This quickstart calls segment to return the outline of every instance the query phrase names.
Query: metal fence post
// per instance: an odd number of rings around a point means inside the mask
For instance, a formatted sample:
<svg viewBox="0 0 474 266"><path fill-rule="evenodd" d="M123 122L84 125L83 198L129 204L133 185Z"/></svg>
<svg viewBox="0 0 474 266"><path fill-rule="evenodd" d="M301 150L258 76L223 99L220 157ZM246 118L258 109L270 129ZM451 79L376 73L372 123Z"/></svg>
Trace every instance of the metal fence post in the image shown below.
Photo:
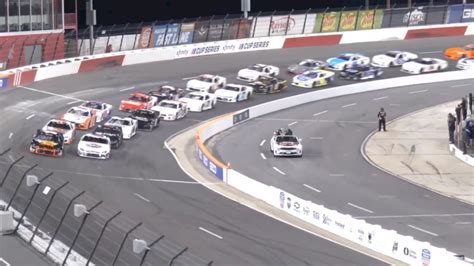
<svg viewBox="0 0 474 266"><path fill-rule="evenodd" d="M124 244L130 233L131 233L135 230L140 226L142 225L142 222L140 222L133 227L125 234L123 239L122 240L118 250L116 254L112 263L112 266L114 266L115 265L117 261Z"/></svg>
<svg viewBox="0 0 474 266"><path fill-rule="evenodd" d="M304 34L306 27L307 18L308 14L311 10L311 8L310 8L306 11L303 25L303 28L301 34Z"/></svg>
<svg viewBox="0 0 474 266"><path fill-rule="evenodd" d="M137 38L139 34L141 35L141 26L143 23L144 22L140 22L137 28L140 29L140 33L137 33L135 35L134 41L133 45L132 50L135 50L136 47L135 47L137 40Z"/></svg>
<svg viewBox="0 0 474 266"><path fill-rule="evenodd" d="M259 12L256 16L254 22L255 20L253 29L252 34L252 39L255 35L256 26L258 22L258 18L259 16L262 12L260 10Z"/></svg>
<svg viewBox="0 0 474 266"><path fill-rule="evenodd" d="M119 50L117 51L122 51L123 40L125 35L126 34L122 33L122 37L120 43ZM126 32L127 26L128 28L129 23L127 23L124 27L122 31L125 32Z"/></svg>
<svg viewBox="0 0 474 266"><path fill-rule="evenodd" d="M444 6L444 8L442 20L445 25L447 23L446 18L446 17L448 10L449 6ZM462 20L462 15L461 18Z"/></svg>
<svg viewBox="0 0 474 266"><path fill-rule="evenodd" d="M377 13L377 9L379 5L377 4L373 12L373 16L371 28L372 29L374 28L375 20Z"/></svg>
<svg viewBox="0 0 474 266"><path fill-rule="evenodd" d="M102 228L98 238L90 255L89 256L87 261L86 264L88 266L91 260L92 259L95 252L102 237L109 223L119 215L123 212L121 211L119 211L105 222L104 226Z"/></svg>
<svg viewBox="0 0 474 266"><path fill-rule="evenodd" d="M238 20L238 25L236 33L236 35L232 37L235 39L240 39L239 37L240 29L242 22L242 18L245 18L243 17L245 16L241 15ZM249 33L250 35L250 32Z"/></svg>
<svg viewBox="0 0 474 266"><path fill-rule="evenodd" d="M105 48L105 51L104 52L108 51L107 50L107 48L109 44L110 40L110 36L113 30L116 25L114 23L109 30L108 34L107 35L107 40Z"/></svg>
<svg viewBox="0 0 474 266"><path fill-rule="evenodd" d="M39 187L43 181L50 177L53 173L54 172L50 172L49 174L44 177L40 180L38 182L35 186L34 190L19 220L14 230L14 232L17 232L18 229L32 202L36 194Z"/></svg>
<svg viewBox="0 0 474 266"><path fill-rule="evenodd" d="M269 25L267 37L270 36L272 24L273 22L273 17L276 12L276 10L274 10L271 16Z"/></svg>
<svg viewBox="0 0 474 266"><path fill-rule="evenodd" d="M294 9L292 9L289 13L287 19L287 21L285 31L285 36L287 35L289 26L289 23L291 15L294 11Z"/></svg>
<svg viewBox="0 0 474 266"><path fill-rule="evenodd" d="M340 28L342 14L344 11L346 7L344 6L339 13L339 16L337 28L336 32L339 32Z"/></svg>
<svg viewBox="0 0 474 266"><path fill-rule="evenodd" d="M68 184L69 184L69 181L68 181L64 183L56 189L54 191L49 202L48 203L33 233L32 236L29 241L29 244L32 244L31 243L36 235L36 234L40 227L42 223L42 222L46 215L58 191L64 187Z"/></svg>
<svg viewBox="0 0 474 266"><path fill-rule="evenodd" d="M97 40L99 38L99 34L103 27L104 26L99 26L96 30L96 31L95 35L98 37L93 39L93 44L91 54L92 56L93 54L94 53Z"/></svg>
<svg viewBox="0 0 474 266"><path fill-rule="evenodd" d="M195 36L196 34L195 35L196 29L193 34L192 37L191 43L194 43ZM195 30L196 28L197 24L199 21L201 17L198 17L196 21L195 22Z"/></svg>
<svg viewBox="0 0 474 266"><path fill-rule="evenodd" d="M172 266L175 260L185 252L188 250L188 247L186 247L182 250L169 261L168 266Z"/></svg>
<svg viewBox="0 0 474 266"><path fill-rule="evenodd" d="M395 5L393 7L389 9L390 11L389 25L388 26L390 29L392 22L393 14L393 10L396 4L395 2ZM385 17L385 14L384 15Z"/></svg>
<svg viewBox="0 0 474 266"><path fill-rule="evenodd" d="M6 210L8 210L12 203L21 185L21 184L28 173L29 172L34 169L34 168L38 166L38 164L34 164L34 165L27 169L22 176L20 180L20 181L16 187L14 192L7 205Z"/></svg>
<svg viewBox="0 0 474 266"><path fill-rule="evenodd" d="M93 210L101 204L102 204L103 201L99 201L99 202L95 204L95 205L88 209L86 213L85 213L79 228L75 235L72 243L63 261L62 265L66 265L67 260L76 242L79 235L87 219Z"/></svg>
<svg viewBox="0 0 474 266"><path fill-rule="evenodd" d="M151 249L153 245L154 245L164 238L165 236L163 235L161 236L152 242L145 251L143 255L139 265L142 266L144 262L147 255Z"/></svg>
<svg viewBox="0 0 474 266"><path fill-rule="evenodd" d="M323 13L323 16L320 27L320 31L318 32L322 32L325 18L326 16L326 14L329 9L329 7L327 7Z"/></svg>
<svg viewBox="0 0 474 266"><path fill-rule="evenodd" d="M56 228L50 241L48 244L48 246L44 253L46 255L48 252L63 222L73 202L79 197L85 193L85 191L82 191L71 199L68 204L66 209L63 214L57 227Z"/></svg>
<svg viewBox="0 0 474 266"><path fill-rule="evenodd" d="M53 55L51 59L53 60L57 60L56 59L57 48L60 40L60 34L57 35L56 43L54 48ZM57 58L60 59L64 57L64 56L59 57L61 58Z"/></svg>
<svg viewBox="0 0 474 266"><path fill-rule="evenodd" d="M8 176L11 170L14 166L15 165L25 157L23 156L20 157L13 162L11 163L4 176L1 183L0 182L0 187L2 187Z"/></svg>
<svg viewBox="0 0 474 266"><path fill-rule="evenodd" d="M208 40L209 35L211 28L211 24L214 17L214 14L210 19L208 24L208 28L206 38L206 43Z"/></svg>
<svg viewBox="0 0 474 266"><path fill-rule="evenodd" d="M223 38L224 29L225 25L226 18L227 18L229 14L226 14L226 15L223 20L222 25L221 33L220 38L221 41Z"/></svg>
<svg viewBox="0 0 474 266"><path fill-rule="evenodd" d="M183 18L180 23L179 27L178 28L178 32L177 34L178 38L176 44L177 46L180 42L181 38L181 31L182 25L184 22L186 18Z"/></svg>
<svg viewBox="0 0 474 266"><path fill-rule="evenodd" d="M28 60L27 65L30 65L33 59L33 58L37 44L37 41L39 40L35 40L35 45L34 43L33 48L29 61Z"/></svg>

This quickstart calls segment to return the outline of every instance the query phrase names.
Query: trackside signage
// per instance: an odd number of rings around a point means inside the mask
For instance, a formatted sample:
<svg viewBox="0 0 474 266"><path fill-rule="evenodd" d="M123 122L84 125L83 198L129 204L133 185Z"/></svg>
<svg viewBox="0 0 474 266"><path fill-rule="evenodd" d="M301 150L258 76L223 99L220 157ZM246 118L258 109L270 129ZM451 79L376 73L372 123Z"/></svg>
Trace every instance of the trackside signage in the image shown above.
<svg viewBox="0 0 474 266"><path fill-rule="evenodd" d="M4 78L0 77L0 88L6 88L8 84L8 78Z"/></svg>
<svg viewBox="0 0 474 266"><path fill-rule="evenodd" d="M273 36L282 36L286 34L290 35L306 33L311 33L313 29L315 21L316 14L308 14L306 18L304 13L299 15L270 16L268 16L255 18L252 23L250 36L256 37Z"/></svg>
<svg viewBox="0 0 474 266"><path fill-rule="evenodd" d="M200 146L196 145L196 151L199 159L208 170L212 172L215 176L219 178L219 180L224 181L224 169L218 166L211 161L202 151L199 147Z"/></svg>

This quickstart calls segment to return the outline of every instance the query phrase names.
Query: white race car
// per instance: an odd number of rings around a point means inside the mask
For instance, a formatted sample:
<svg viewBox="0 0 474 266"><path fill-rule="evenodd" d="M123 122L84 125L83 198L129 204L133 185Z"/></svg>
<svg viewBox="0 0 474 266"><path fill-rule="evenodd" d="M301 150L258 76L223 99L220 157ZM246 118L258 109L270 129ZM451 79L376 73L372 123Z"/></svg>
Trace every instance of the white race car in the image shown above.
<svg viewBox="0 0 474 266"><path fill-rule="evenodd" d="M78 144L77 151L78 156L83 157L99 159L106 159L110 158L110 154L111 148L110 139L105 136L100 136L92 134L84 134L81 138Z"/></svg>
<svg viewBox="0 0 474 266"><path fill-rule="evenodd" d="M474 58L465 58L458 60L457 65L456 63L456 68L463 70L474 69Z"/></svg>
<svg viewBox="0 0 474 266"><path fill-rule="evenodd" d="M403 64L400 71L405 72L411 74L419 74L423 73L430 72L440 71L447 68L448 67L448 63L444 60L435 58L420 58Z"/></svg>
<svg viewBox="0 0 474 266"><path fill-rule="evenodd" d="M412 53L401 51L389 51L383 54L375 55L372 59L371 65L377 67L387 67L400 66L405 63L412 60L416 59L419 57L417 55Z"/></svg>
<svg viewBox="0 0 474 266"><path fill-rule="evenodd" d="M60 133L63 135L65 145L66 144L71 144L73 141L75 137L76 133L75 124L65 120L52 119L44 126L42 130L45 131L51 131L55 132Z"/></svg>
<svg viewBox="0 0 474 266"><path fill-rule="evenodd" d="M286 156L303 157L303 147L301 143L301 139L296 136L292 135L281 135L275 134L271 139L270 143L270 147L271 151L275 157L280 156Z"/></svg>
<svg viewBox="0 0 474 266"><path fill-rule="evenodd" d="M252 82L257 80L259 76L263 75L270 76L277 76L279 73L279 68L275 66L262 64L255 64L243 69L239 70L237 77L237 79Z"/></svg>
<svg viewBox="0 0 474 266"><path fill-rule="evenodd" d="M123 139L130 139L134 136L136 135L138 125L138 121L129 117L121 117L113 116L103 125L107 126L116 127L120 127L122 130L123 135Z"/></svg>
<svg viewBox="0 0 474 266"><path fill-rule="evenodd" d="M189 91L194 91L209 92L207 93L213 92L219 88L225 87L226 83L226 78L221 76L206 74L202 74L204 75L201 75L196 79L189 80L187 83L186 88Z"/></svg>
<svg viewBox="0 0 474 266"><path fill-rule="evenodd" d="M330 58L325 61L328 63L328 68L335 70L342 70L346 67L349 67L353 65L366 65L370 64L370 58L361 54L351 53L343 53L336 57Z"/></svg>
<svg viewBox="0 0 474 266"><path fill-rule="evenodd" d="M188 111L188 108L186 103L179 101L169 100L165 100L163 101L162 101L157 105L153 107L152 106L152 110L160 112L160 116L165 120L177 120L183 118L187 115Z"/></svg>
<svg viewBox="0 0 474 266"><path fill-rule="evenodd" d="M62 119L73 123L76 125L76 129L86 130L92 128L96 123L96 118L94 113L92 109L83 107L76 106L78 107L72 107L61 117Z"/></svg>
<svg viewBox="0 0 474 266"><path fill-rule="evenodd" d="M227 86L223 88L216 91L215 94L217 96L217 100L219 101L228 102L236 102L241 101L248 100L253 93L253 88L250 86L241 85L237 84L227 84Z"/></svg>
<svg viewBox="0 0 474 266"><path fill-rule="evenodd" d="M96 117L96 122L98 123L105 120L106 119L110 116L112 109L112 105L106 103L95 101L86 101L79 106L89 108L95 113Z"/></svg>
<svg viewBox="0 0 474 266"><path fill-rule="evenodd" d="M297 75L292 79L292 85L297 87L308 88L313 88L326 85L332 81L333 81L335 77L334 78L335 73L331 71L321 70L312 70L310 71L304 72L303 74Z"/></svg>
<svg viewBox="0 0 474 266"><path fill-rule="evenodd" d="M187 105L189 111L194 112L200 112L204 110L208 110L214 108L215 105L217 101L217 99L215 95L210 93L202 92L192 92L179 99L179 101L185 102Z"/></svg>

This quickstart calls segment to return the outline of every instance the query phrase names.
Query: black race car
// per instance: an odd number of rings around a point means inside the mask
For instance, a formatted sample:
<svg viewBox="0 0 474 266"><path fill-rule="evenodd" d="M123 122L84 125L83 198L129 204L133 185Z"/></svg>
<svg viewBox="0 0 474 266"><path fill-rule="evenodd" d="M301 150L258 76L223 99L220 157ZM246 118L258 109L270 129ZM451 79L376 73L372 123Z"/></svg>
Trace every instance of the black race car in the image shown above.
<svg viewBox="0 0 474 266"><path fill-rule="evenodd" d="M148 95L153 96L157 98L159 102L163 100L176 100L184 96L184 90L182 89L167 85L166 85L159 87L157 90L148 92Z"/></svg>
<svg viewBox="0 0 474 266"><path fill-rule="evenodd" d="M260 76L256 81L249 83L249 86L253 87L255 93L262 93L266 94L279 92L284 89L288 87L288 83L287 80L281 79L275 77L265 76Z"/></svg>
<svg viewBox="0 0 474 266"><path fill-rule="evenodd" d="M111 148L114 149L118 149L121 145L123 141L123 134L122 129L121 127L113 126L98 125L94 131L93 130L93 134L101 136L105 136L109 138L110 140Z"/></svg>
<svg viewBox="0 0 474 266"><path fill-rule="evenodd" d="M50 156L57 157L63 155L64 143L64 138L61 133L49 131L45 131L38 129L31 142L29 149L31 153Z"/></svg>
<svg viewBox="0 0 474 266"><path fill-rule="evenodd" d="M353 65L342 70L339 74L340 78L345 79L360 80L371 79L375 78L379 76L384 72L381 68L369 66L367 65Z"/></svg>
<svg viewBox="0 0 474 266"><path fill-rule="evenodd" d="M152 131L154 128L158 127L161 119L159 111L150 110L144 109L141 109L133 111L130 117L138 121L138 129L147 130Z"/></svg>

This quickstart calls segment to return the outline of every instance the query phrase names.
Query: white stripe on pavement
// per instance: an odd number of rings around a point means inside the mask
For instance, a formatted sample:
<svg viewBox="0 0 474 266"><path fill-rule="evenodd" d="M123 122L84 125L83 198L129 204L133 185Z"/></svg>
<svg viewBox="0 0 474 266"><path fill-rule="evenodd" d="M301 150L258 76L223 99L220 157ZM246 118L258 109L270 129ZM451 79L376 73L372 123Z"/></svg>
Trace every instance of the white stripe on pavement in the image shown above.
<svg viewBox="0 0 474 266"><path fill-rule="evenodd" d="M274 170L283 175L286 175L284 172L275 167L273 167Z"/></svg>
<svg viewBox="0 0 474 266"><path fill-rule="evenodd" d="M12 131L9 135L9 139L11 139L13 135Z"/></svg>
<svg viewBox="0 0 474 266"><path fill-rule="evenodd" d="M462 87L468 86L472 86L472 84L457 84L459 85L454 85L450 86L451 88Z"/></svg>
<svg viewBox="0 0 474 266"><path fill-rule="evenodd" d="M121 89L118 91L122 91L121 92L135 89L135 86L131 86L133 87L123 88L125 89Z"/></svg>
<svg viewBox="0 0 474 266"><path fill-rule="evenodd" d="M134 195L144 201L149 203L150 201L150 200L141 195L137 193L134 193Z"/></svg>
<svg viewBox="0 0 474 266"><path fill-rule="evenodd" d="M357 103L353 103L349 104L342 106L342 108L347 108L348 107L357 105Z"/></svg>
<svg viewBox="0 0 474 266"><path fill-rule="evenodd" d="M19 86L17 87L32 91L44 94L55 96L67 99L82 101L84 101L83 100L73 97L63 95L50 92L40 90L28 87L23 86Z"/></svg>
<svg viewBox="0 0 474 266"><path fill-rule="evenodd" d="M296 120L295 122L293 122L287 125L290 126L294 125L298 123Z"/></svg>
<svg viewBox="0 0 474 266"><path fill-rule="evenodd" d="M374 212L370 210L357 205L349 202L348 205L361 210L372 214L373 212L374 214Z"/></svg>
<svg viewBox="0 0 474 266"><path fill-rule="evenodd" d="M459 213L457 214L424 214L404 215L396 215L376 216L361 216L355 217L353 218L364 219L384 219L403 218L411 218L430 217L448 217L467 216L474 216L474 213Z"/></svg>
<svg viewBox="0 0 474 266"><path fill-rule="evenodd" d="M36 116L34 115L36 114L31 114L30 116L26 117L26 120L28 120Z"/></svg>
<svg viewBox="0 0 474 266"><path fill-rule="evenodd" d="M260 146L263 146L266 141L266 139L265 139L261 141Z"/></svg>
<svg viewBox="0 0 474 266"><path fill-rule="evenodd" d="M438 234L428 231L418 227L411 225L409 225L407 226L416 230L420 231L433 236L438 236Z"/></svg>
<svg viewBox="0 0 474 266"><path fill-rule="evenodd" d="M423 90L413 91L409 92L409 94L414 94L427 92L429 90L425 89L427 90Z"/></svg>
<svg viewBox="0 0 474 266"><path fill-rule="evenodd" d="M224 238L222 237L221 236L214 233L202 227L199 227L199 229L217 238L222 239Z"/></svg>
<svg viewBox="0 0 474 266"><path fill-rule="evenodd" d="M324 138L322 137L310 137L311 140L321 140Z"/></svg>
<svg viewBox="0 0 474 266"><path fill-rule="evenodd" d="M419 54L431 54L440 53L443 51L428 51L424 52L419 52Z"/></svg>
<svg viewBox="0 0 474 266"><path fill-rule="evenodd" d="M318 116L328 112L328 110L326 110L313 114L313 116Z"/></svg>
<svg viewBox="0 0 474 266"><path fill-rule="evenodd" d="M387 99L388 97L389 96L385 96L381 97L375 98L372 100L376 101L384 99Z"/></svg>
<svg viewBox="0 0 474 266"><path fill-rule="evenodd" d="M321 192L321 191L313 187L306 184L303 184L304 186L310 189L319 193Z"/></svg>
<svg viewBox="0 0 474 266"><path fill-rule="evenodd" d="M261 157L265 160L267 159L263 153L260 153Z"/></svg>
<svg viewBox="0 0 474 266"><path fill-rule="evenodd" d="M329 174L329 176L334 177L341 177L345 175L343 174Z"/></svg>
<svg viewBox="0 0 474 266"><path fill-rule="evenodd" d="M187 77L181 79L183 80L188 80L197 78L200 76L191 76L193 77Z"/></svg>
<svg viewBox="0 0 474 266"><path fill-rule="evenodd" d="M76 100L74 101L68 102L67 105L76 104L74 103L82 102L82 100Z"/></svg>

